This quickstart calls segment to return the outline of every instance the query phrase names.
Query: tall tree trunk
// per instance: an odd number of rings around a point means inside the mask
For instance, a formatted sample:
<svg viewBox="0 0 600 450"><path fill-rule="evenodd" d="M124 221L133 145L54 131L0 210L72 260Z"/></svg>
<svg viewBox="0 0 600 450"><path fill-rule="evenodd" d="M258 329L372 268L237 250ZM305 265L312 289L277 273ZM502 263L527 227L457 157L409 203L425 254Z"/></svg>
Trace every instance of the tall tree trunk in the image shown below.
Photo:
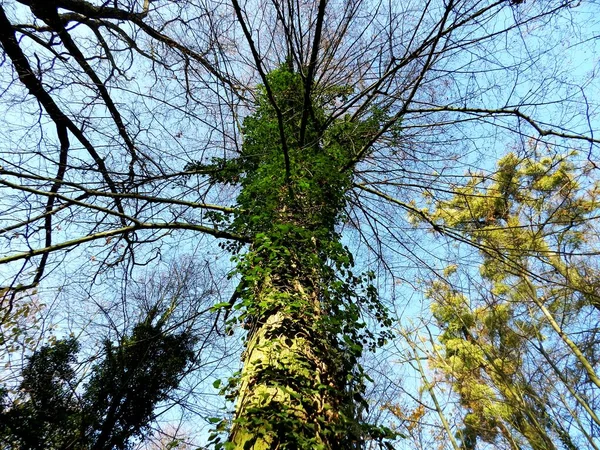
<svg viewBox="0 0 600 450"><path fill-rule="evenodd" d="M217 168L223 175L241 180L242 189L238 198L238 210L231 226L236 232L248 235L252 243L248 252L238 258L237 272L241 277L240 298L243 305L240 319L248 330L241 374L229 384L237 399L234 422L230 431L228 447L236 449L349 449L358 446L365 433L375 437L374 428L357 423L356 403L362 403L363 377L358 361L365 342L371 343L373 336L363 330L358 304L374 309L376 317L385 318L385 312L378 305L374 288L367 289L367 294L358 294L366 278L352 275L352 256L340 242L335 229L345 208L345 194L352 184L351 159L354 146L344 143L341 136L353 136L357 142L367 137L352 134L341 121L339 130L330 132L321 128L318 117L324 117L323 111L314 110L302 140L299 134L305 95L302 78L285 65L269 74L255 113L244 120L245 141L239 159L223 162ZM364 134L368 126L359 129Z"/></svg>
<svg viewBox="0 0 600 450"><path fill-rule="evenodd" d="M250 309L257 313L247 315L245 324L248 331L243 359L243 366L238 383L237 401L234 423L230 433L230 441L236 449L271 449L277 448L300 449L334 449L355 448L360 436L354 409L358 377L354 377L357 356L338 339L342 332L352 334L352 324L341 309L333 307L331 289L324 285L331 270L316 249L316 237L297 241L290 235L280 240L286 245L282 248L277 240L267 240L271 245L254 246L263 250L251 251L244 257L250 262L243 267L252 273L270 273L260 280L250 294ZM293 235L297 235L298 227L293 227ZM275 273L265 268L278 268ZM257 271L256 264L265 265ZM345 331L340 325L346 324Z"/></svg>

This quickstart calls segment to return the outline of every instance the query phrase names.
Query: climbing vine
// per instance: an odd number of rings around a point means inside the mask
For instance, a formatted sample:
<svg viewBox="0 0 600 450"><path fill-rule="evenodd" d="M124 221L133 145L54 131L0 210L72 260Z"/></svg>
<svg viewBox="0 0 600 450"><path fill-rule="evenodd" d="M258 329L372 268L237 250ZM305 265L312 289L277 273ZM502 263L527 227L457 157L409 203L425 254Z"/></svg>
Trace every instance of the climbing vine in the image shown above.
<svg viewBox="0 0 600 450"><path fill-rule="evenodd" d="M336 227L343 218L347 193L352 185L352 171L348 168L357 153L380 129L381 112L358 122L345 117L326 125L326 104L338 95L347 95L348 89L339 87L315 97L302 144L300 140L300 125L304 103L302 77L284 65L267 75L271 97L264 86L259 89L256 111L242 122L244 141L240 154L234 159L214 159L210 165L192 165L187 168L211 173L214 182L240 185L235 212L230 218L218 217L231 231L248 237L252 245L243 253L239 245L230 245L237 268L232 275L240 278L236 305L221 305L238 311L229 318L229 326L240 324L248 330L243 371L230 380L226 389L231 397L239 399L229 441L222 444L217 432L213 437L217 447L234 448L271 448L277 442L283 448L358 448L365 439L393 438L391 430L360 423L360 411L369 407L363 395L367 377L359 363L364 348L373 350L387 339L386 332L375 334L365 326L361 311L369 310L386 329L391 323L372 283L373 273L358 275L353 272L354 261L350 250L341 244Z"/></svg>

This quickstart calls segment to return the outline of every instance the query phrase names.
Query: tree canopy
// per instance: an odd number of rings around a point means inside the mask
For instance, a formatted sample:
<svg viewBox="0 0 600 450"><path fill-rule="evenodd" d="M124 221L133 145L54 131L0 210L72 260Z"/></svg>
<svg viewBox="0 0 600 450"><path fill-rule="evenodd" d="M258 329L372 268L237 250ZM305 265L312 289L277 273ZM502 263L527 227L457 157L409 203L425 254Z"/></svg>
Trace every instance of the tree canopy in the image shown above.
<svg viewBox="0 0 600 450"><path fill-rule="evenodd" d="M0 151L0 278L3 411L2 439L19 448L217 447L226 449L442 448L575 449L600 447L598 352L598 104L598 6L593 0L408 0L284 0L6 0L0 3L0 101L3 106Z"/></svg>
<svg viewBox="0 0 600 450"><path fill-rule="evenodd" d="M132 335L127 337L116 345L109 341L105 341L100 362L95 363L81 395L77 391L78 380L74 368L79 347L76 339L72 337L45 345L31 355L23 371L18 396L13 402L6 404L0 414L1 421L0 440L5 447L29 449L124 449L132 447L132 440L141 435L150 422L157 403L165 399L170 391L178 386L181 374L193 357L192 347L194 339L188 332L163 335L164 317L156 320L157 310L150 312L144 321L134 327Z"/></svg>

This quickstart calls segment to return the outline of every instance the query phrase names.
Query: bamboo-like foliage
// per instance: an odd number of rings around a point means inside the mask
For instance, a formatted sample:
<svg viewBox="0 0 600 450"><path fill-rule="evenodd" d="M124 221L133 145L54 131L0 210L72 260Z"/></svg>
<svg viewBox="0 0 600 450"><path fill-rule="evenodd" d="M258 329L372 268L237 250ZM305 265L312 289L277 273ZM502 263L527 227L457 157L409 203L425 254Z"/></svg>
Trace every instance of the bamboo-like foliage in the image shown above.
<svg viewBox="0 0 600 450"><path fill-rule="evenodd" d="M457 230L475 241L483 255L479 271L484 283L480 292L467 295L445 281L435 281L429 292L434 316L443 332L440 341L444 350L432 363L447 376L467 412L461 436L463 448L474 448L478 438L491 443L502 439L515 449L525 446L537 449L579 448L573 439L580 432L585 444L595 448L594 435L598 425L594 393L598 387L597 360L593 348L597 343L594 321L588 319L597 315L598 294L596 278L597 267L587 254L596 246L590 219L598 214L598 186L577 172L571 161L577 155L557 153L547 149L522 159L511 153L498 162L498 168L491 180L473 175L448 201L436 202L434 208L427 212L434 221ZM565 411L577 411L574 426L579 431L573 435L564 419ZM446 273L449 282L458 266L448 267Z"/></svg>

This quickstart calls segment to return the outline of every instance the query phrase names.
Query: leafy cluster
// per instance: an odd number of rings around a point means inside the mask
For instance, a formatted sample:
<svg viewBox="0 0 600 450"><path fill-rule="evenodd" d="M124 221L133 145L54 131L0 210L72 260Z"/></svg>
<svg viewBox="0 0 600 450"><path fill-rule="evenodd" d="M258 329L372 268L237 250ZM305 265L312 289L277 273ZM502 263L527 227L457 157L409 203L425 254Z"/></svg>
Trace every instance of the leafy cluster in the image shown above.
<svg viewBox="0 0 600 450"><path fill-rule="evenodd" d="M577 154L561 155L549 151L522 159L511 153L500 160L493 177L472 176L465 186L457 187L451 199L438 201L423 214L443 229L459 233L479 248L482 257L479 272L483 282L482 293L467 296L446 282L435 281L427 293L433 301L432 310L442 332L440 339L445 354L433 362L452 384L467 412L461 436L464 448L474 448L478 438L494 443L501 435L507 442L520 442L534 449L557 449L553 442L560 441L567 448L576 448L564 426L545 411L551 390L538 380L535 368L543 361L566 384L599 384L592 367L599 361L590 350L598 343L594 333L580 328L580 317L598 311L597 268L576 253L585 254L595 240L595 233L589 227L589 219L598 214L598 185L583 178L577 179L573 159ZM547 346L569 349L561 352L572 373L560 371L546 350ZM450 281L458 267L452 266L444 273ZM569 326L577 330L573 338L568 336ZM589 409L581 396L577 401Z"/></svg>
<svg viewBox="0 0 600 450"><path fill-rule="evenodd" d="M472 177L465 187L457 188L451 200L437 202L434 209L425 213L434 221L444 227L457 230L478 245L484 258L480 271L482 276L493 283L493 292L499 295L511 293L516 296L529 297L534 293L536 298L542 299L551 310L559 309L566 296L576 309L588 306L600 309L596 268L578 254L584 255L593 243L595 231L589 228L590 221L600 209L600 185L592 182L581 185L576 176L576 169L571 160L577 154L563 155L558 154L536 155L521 159L511 153L499 161L497 170L491 179L478 176Z"/></svg>
<svg viewBox="0 0 600 450"><path fill-rule="evenodd" d="M302 114L305 109L303 80L299 73L291 71L286 64L267 74L269 90L262 86L258 88L255 112L244 119L242 130L244 140L239 156L231 159L214 158L210 165L197 162L188 164L187 169L207 173L214 182L239 185L241 189L236 206L237 212L229 229L252 239L258 233L277 232L276 227L282 225L294 225L301 229L310 230L318 240L338 240L333 228L341 218L352 181L352 167L356 153L378 133L387 116L380 110L375 108L365 120L353 120L348 116L329 122L325 113L327 105L335 98L348 94L348 87L332 86L312 98L309 115L301 143ZM218 219L225 223L225 216Z"/></svg>
<svg viewBox="0 0 600 450"><path fill-rule="evenodd" d="M45 306L38 301L35 291L21 291L4 288L0 290L0 347L9 354L20 349L19 343L27 348L33 347L37 341L35 334L39 330L38 319L38 314Z"/></svg>
<svg viewBox="0 0 600 450"><path fill-rule="evenodd" d="M90 449L101 450L131 448L133 438L142 436L152 419L155 406L164 399L171 390L177 387L181 374L193 357L193 338L189 333L167 334L162 330L163 323L160 319L154 324L157 312L153 310L144 321L137 324L130 335L125 337L116 345L109 341L105 342L102 360L93 366L91 375L82 392L77 388L78 378L75 370L79 345L74 338L59 340L36 351L30 358L22 374L23 378L16 398L9 402L6 390L0 416L0 444L17 449Z"/></svg>
<svg viewBox="0 0 600 450"><path fill-rule="evenodd" d="M475 449L478 438L494 444L499 434L509 441L519 439L509 434L508 429L516 430L525 442L534 449L553 449L553 433L562 431L545 410L547 391L537 388L526 375L527 342L535 339L538 332L535 325L517 316L510 304L501 302L472 309L466 297L442 283L434 283L429 294L434 301L432 311L443 332L439 340L444 349L444 356L433 361L434 366L441 370L452 383L453 388L459 395L461 404L468 411L464 419L464 427L458 434L462 441L464 449ZM567 440L569 434L563 433Z"/></svg>

